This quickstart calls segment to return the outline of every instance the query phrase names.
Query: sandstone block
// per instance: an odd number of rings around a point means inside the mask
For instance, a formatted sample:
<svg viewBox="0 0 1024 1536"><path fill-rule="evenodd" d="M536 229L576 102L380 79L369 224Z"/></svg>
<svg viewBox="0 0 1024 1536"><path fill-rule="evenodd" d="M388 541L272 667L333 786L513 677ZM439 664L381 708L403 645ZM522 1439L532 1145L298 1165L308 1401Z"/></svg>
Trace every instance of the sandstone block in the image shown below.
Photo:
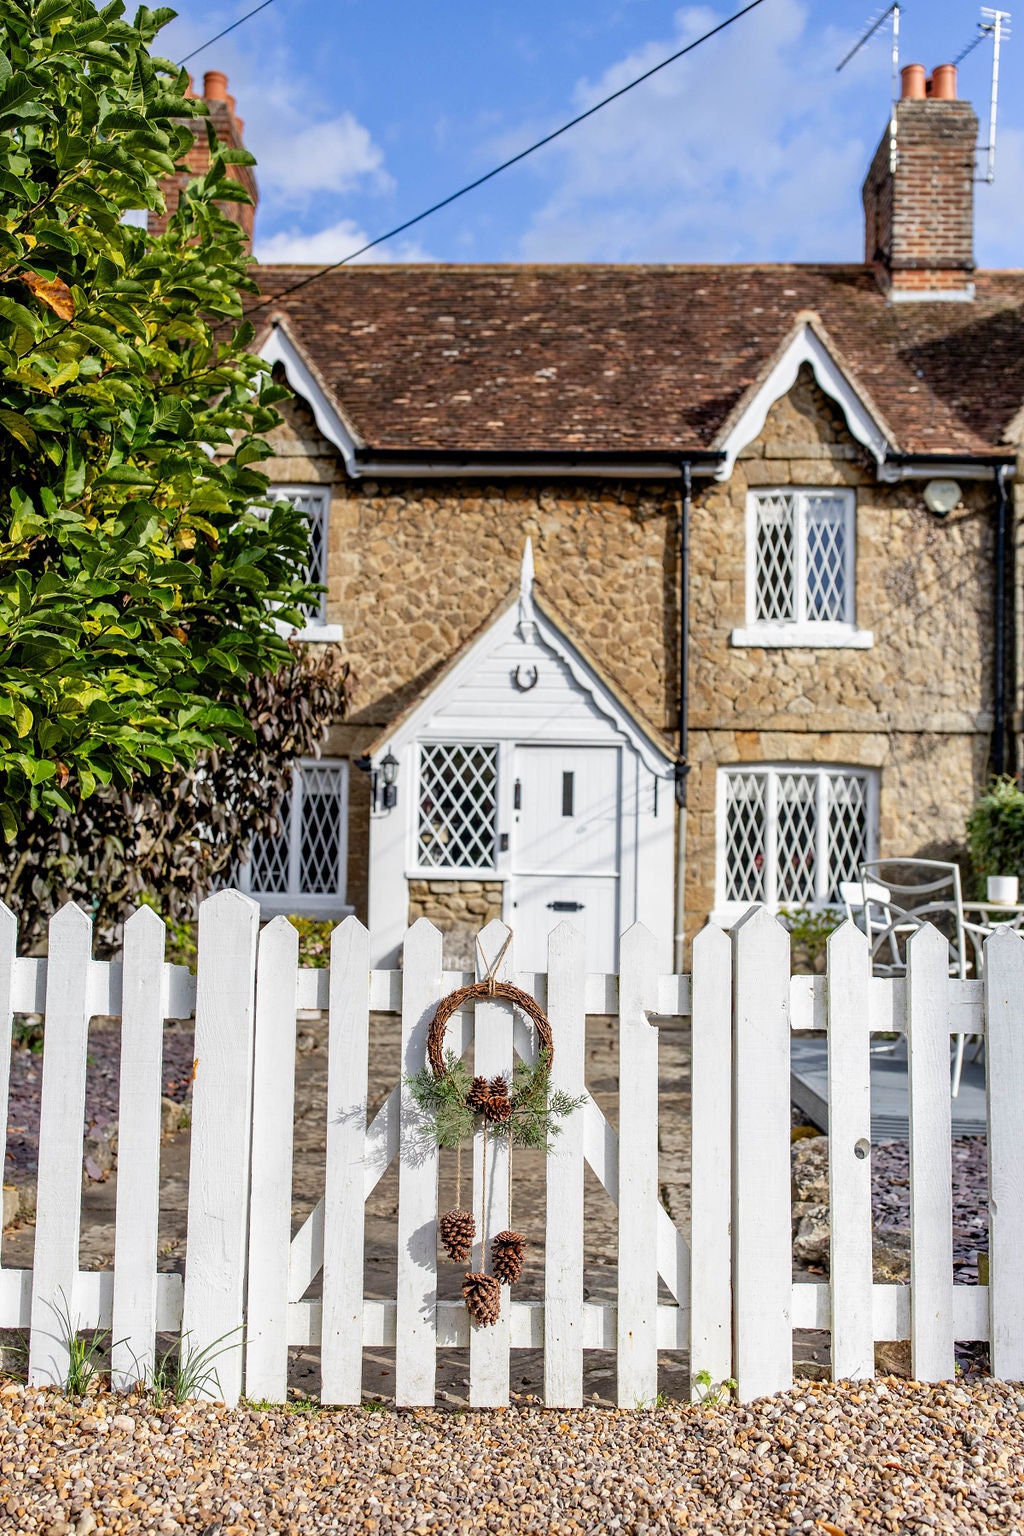
<svg viewBox="0 0 1024 1536"><path fill-rule="evenodd" d="M827 1205L829 1198L828 1171L828 1137L819 1136L800 1140L793 1144L791 1151L791 1181L793 1201Z"/></svg>

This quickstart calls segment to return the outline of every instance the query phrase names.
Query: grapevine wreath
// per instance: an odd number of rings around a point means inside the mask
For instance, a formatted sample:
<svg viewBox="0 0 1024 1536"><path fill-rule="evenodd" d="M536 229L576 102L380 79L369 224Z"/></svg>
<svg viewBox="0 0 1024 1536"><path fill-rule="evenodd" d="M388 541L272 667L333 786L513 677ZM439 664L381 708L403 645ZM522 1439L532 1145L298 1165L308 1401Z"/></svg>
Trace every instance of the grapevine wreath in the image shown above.
<svg viewBox="0 0 1024 1536"><path fill-rule="evenodd" d="M415 1101L427 1116L426 1133L439 1147L456 1150L456 1208L440 1216L439 1234L450 1259L460 1264L470 1258L477 1227L473 1212L461 1208L461 1156L463 1143L481 1129L483 1207L486 1211L488 1137L506 1140L509 1150L508 1162L507 1229L496 1234L491 1246L491 1274L484 1253L482 1271L465 1273L461 1290L472 1319L482 1326L494 1324L500 1318L501 1285L517 1283L524 1269L527 1237L511 1228L512 1146L547 1150L561 1128L559 1122L583 1104L587 1095L575 1098L550 1084L554 1049L550 1023L534 998L521 988L494 978L512 939L511 932L485 979L451 992L439 1001L428 1030L426 1066L408 1082ZM443 1044L449 1019L468 1002L497 998L507 1001L535 1028L541 1047L533 1066L521 1061L515 1065L511 1086L503 1076L473 1077L465 1063ZM481 1231L486 1226L482 1210Z"/></svg>

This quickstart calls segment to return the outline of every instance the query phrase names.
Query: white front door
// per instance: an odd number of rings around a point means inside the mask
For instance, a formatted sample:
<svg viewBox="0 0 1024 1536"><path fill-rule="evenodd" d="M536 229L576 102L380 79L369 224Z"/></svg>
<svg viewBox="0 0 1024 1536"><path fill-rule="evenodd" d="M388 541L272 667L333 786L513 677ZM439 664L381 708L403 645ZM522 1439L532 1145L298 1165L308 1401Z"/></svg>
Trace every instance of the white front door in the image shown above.
<svg viewBox="0 0 1024 1536"><path fill-rule="evenodd" d="M587 970L610 973L617 971L619 923L621 768L619 747L549 747L524 745L515 747L510 922L516 933L516 965L527 970L547 970L547 934L566 918L584 932Z"/></svg>

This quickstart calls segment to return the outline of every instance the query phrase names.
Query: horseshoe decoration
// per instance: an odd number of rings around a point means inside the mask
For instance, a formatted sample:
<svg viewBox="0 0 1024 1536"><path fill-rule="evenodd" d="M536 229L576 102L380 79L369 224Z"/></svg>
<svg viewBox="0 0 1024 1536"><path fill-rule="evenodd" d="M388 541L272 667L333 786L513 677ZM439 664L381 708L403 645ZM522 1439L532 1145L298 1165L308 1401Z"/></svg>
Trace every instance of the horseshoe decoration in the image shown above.
<svg viewBox="0 0 1024 1536"><path fill-rule="evenodd" d="M531 665L525 668L518 664L512 672L512 680L517 689L523 692L529 691L537 684L539 673L536 665Z"/></svg>

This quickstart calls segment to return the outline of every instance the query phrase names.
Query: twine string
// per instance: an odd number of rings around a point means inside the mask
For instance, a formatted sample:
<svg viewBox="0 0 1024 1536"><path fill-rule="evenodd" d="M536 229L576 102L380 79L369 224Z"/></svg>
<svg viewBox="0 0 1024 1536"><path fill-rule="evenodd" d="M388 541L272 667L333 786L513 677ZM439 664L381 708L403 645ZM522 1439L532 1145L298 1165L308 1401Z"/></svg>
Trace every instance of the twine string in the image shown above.
<svg viewBox="0 0 1024 1536"><path fill-rule="evenodd" d="M480 958L481 968L485 970L486 974L483 979L487 988L487 995L493 998L496 992L497 982L496 974L512 941L514 931L510 929L503 945L494 962L489 967L478 935L476 939L476 944Z"/></svg>
<svg viewBox="0 0 1024 1536"><path fill-rule="evenodd" d="M456 1209L461 1209L461 1190L462 1168L462 1144L460 1140L457 1147L456 1170L456 1186L455 1205Z"/></svg>
<svg viewBox="0 0 1024 1536"><path fill-rule="evenodd" d="M483 1123L482 1138L481 1197L482 1204L481 1213L481 1255L480 1272L487 1274L487 1244L486 1221L487 1193L487 1148L488 1138L487 1123L486 1118Z"/></svg>

